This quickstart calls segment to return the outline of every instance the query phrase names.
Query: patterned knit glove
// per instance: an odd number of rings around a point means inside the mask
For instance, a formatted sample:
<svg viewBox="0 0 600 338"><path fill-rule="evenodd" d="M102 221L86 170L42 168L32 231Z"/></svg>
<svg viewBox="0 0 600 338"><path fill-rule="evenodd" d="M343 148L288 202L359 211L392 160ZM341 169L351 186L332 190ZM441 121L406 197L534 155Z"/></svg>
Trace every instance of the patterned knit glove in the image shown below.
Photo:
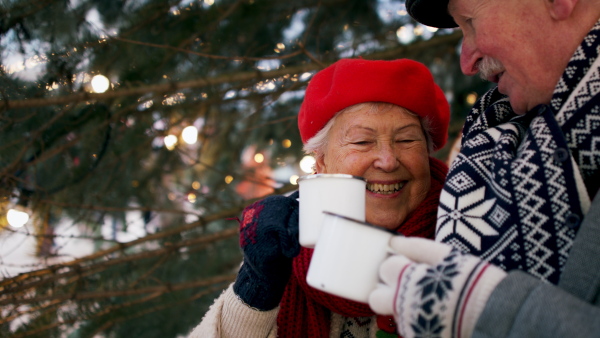
<svg viewBox="0 0 600 338"><path fill-rule="evenodd" d="M244 260L234 284L234 291L247 305L262 311L272 310L280 303L285 287L291 274L293 257L299 254L300 248L298 237L298 211L297 192L289 197L281 196L270 196L247 207L243 213L243 218L240 225L240 245L244 254Z"/></svg>
<svg viewBox="0 0 600 338"><path fill-rule="evenodd" d="M405 338L418 337L470 337L477 321L492 291L506 275L504 271L476 257L463 253L448 245L421 238L398 237L391 239L390 245L397 254L391 256L383 262L380 268L380 276L383 282L370 296L369 303L374 312L385 315L393 314L400 334Z"/></svg>

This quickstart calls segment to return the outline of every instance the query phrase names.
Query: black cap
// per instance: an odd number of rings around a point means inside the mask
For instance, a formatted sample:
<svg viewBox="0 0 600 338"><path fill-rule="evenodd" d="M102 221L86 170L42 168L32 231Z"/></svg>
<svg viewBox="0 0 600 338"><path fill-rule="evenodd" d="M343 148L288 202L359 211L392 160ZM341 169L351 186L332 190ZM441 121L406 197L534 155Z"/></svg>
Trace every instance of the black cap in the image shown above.
<svg viewBox="0 0 600 338"><path fill-rule="evenodd" d="M450 28L457 27L457 25L449 14L447 9L449 0L406 0L405 2L407 11L411 17L415 19L416 21L428 26L440 28Z"/></svg>

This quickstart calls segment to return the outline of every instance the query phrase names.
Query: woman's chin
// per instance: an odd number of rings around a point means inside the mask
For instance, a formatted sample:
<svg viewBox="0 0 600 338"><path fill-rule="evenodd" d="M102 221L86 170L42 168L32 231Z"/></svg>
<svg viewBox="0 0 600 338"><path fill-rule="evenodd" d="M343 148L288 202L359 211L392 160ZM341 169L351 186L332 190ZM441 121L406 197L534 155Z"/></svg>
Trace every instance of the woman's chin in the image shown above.
<svg viewBox="0 0 600 338"><path fill-rule="evenodd" d="M367 212L366 222L375 225L383 227L387 229L392 230L396 229L400 225L401 225L405 218L397 214L393 217L388 213L382 211L375 215L370 215Z"/></svg>

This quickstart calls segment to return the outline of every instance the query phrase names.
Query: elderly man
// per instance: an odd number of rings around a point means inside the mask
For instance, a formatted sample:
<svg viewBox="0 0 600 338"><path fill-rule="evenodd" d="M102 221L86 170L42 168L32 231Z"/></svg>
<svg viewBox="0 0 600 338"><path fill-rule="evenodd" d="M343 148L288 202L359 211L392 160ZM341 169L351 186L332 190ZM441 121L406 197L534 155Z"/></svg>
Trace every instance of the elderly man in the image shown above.
<svg viewBox="0 0 600 338"><path fill-rule="evenodd" d="M441 195L435 241L395 238L391 246L398 252L382 264L380 271L384 284L371 294L370 304L376 313L394 314L400 332L405 338L419 336L466 337L600 337L600 198L596 197L600 180L600 0L406 0L406 7L411 16L423 24L442 28L459 27L464 35L461 53L461 69L467 75L478 74L498 85L482 97L469 114L464 127L461 152L451 166Z"/></svg>

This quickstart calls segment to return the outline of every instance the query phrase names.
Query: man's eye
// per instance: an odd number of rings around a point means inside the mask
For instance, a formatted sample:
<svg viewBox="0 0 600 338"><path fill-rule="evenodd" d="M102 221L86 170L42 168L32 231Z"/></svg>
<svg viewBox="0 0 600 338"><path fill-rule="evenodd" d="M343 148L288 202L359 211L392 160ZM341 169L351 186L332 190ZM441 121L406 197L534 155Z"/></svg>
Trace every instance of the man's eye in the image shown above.
<svg viewBox="0 0 600 338"><path fill-rule="evenodd" d="M467 18L465 19L464 20L465 26L471 28L473 28L473 19L471 18Z"/></svg>

